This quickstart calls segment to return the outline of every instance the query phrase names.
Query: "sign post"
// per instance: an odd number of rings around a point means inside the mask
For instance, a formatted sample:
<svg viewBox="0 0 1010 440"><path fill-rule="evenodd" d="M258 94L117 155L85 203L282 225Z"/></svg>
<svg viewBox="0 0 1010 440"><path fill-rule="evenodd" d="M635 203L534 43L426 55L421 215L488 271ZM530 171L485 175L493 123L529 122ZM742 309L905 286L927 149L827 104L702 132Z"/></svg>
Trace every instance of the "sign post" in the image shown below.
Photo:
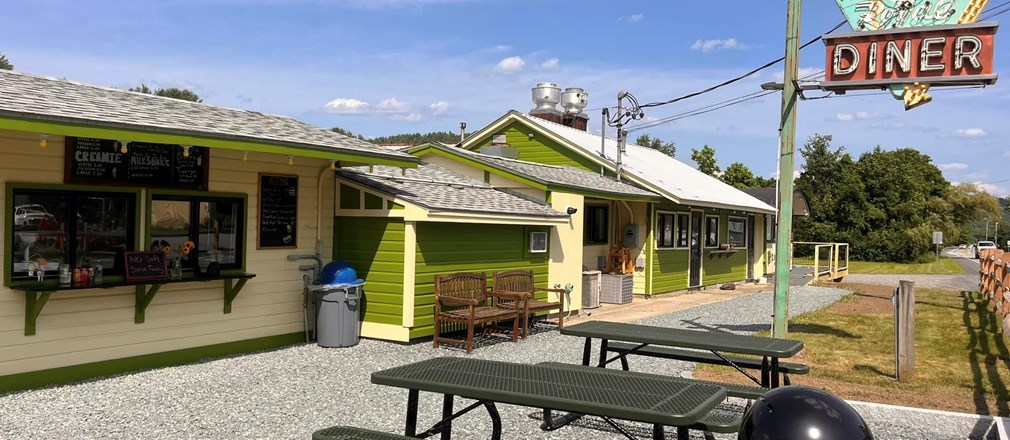
<svg viewBox="0 0 1010 440"><path fill-rule="evenodd" d="M933 231L933 243L936 247L936 260L939 261L939 252L940 246L943 242L943 235L942 231Z"/></svg>

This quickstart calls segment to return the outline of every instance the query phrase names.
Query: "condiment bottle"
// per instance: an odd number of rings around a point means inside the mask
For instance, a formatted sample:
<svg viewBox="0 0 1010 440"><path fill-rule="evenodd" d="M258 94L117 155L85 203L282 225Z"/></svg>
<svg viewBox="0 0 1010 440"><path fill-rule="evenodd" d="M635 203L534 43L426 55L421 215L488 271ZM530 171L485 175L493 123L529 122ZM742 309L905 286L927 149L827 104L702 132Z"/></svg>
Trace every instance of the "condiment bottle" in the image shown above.
<svg viewBox="0 0 1010 440"><path fill-rule="evenodd" d="M74 268L72 274L72 282L75 283L80 283L81 281L81 269L79 268Z"/></svg>
<svg viewBox="0 0 1010 440"><path fill-rule="evenodd" d="M67 284L71 283L72 279L72 274L69 268L69 264L62 264L60 268L59 279L60 284Z"/></svg>
<svg viewBox="0 0 1010 440"><path fill-rule="evenodd" d="M95 284L101 284L103 281L103 267L100 265L96 265L94 269L94 275L92 281Z"/></svg>

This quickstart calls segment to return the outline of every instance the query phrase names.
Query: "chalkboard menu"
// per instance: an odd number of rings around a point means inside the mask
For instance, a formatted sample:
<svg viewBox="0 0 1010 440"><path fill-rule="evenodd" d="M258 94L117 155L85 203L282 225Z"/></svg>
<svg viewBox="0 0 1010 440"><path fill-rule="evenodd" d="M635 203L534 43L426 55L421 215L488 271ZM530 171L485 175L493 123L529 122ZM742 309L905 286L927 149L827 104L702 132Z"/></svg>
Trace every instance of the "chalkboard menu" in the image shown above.
<svg viewBox="0 0 1010 440"><path fill-rule="evenodd" d="M297 176L275 175L260 174L259 179L259 219L258 248L296 248L297 230L297 192L298 180Z"/></svg>
<svg viewBox="0 0 1010 440"><path fill-rule="evenodd" d="M190 147L188 157L183 146L135 142L130 142L126 153L121 153L119 141L104 139L66 137L65 183L69 183L140 186L206 190L209 165L209 153L205 147Z"/></svg>
<svg viewBox="0 0 1010 440"><path fill-rule="evenodd" d="M124 252L125 268L125 278L127 282L136 281L166 280L169 276L166 257L162 251L139 251L135 252Z"/></svg>

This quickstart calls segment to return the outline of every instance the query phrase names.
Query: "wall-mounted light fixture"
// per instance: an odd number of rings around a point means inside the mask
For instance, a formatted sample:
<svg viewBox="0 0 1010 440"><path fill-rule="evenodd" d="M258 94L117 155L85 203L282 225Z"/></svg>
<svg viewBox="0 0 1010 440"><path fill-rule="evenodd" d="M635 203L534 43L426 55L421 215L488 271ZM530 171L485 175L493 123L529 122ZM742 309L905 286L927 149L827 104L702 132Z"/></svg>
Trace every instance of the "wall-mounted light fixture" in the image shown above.
<svg viewBox="0 0 1010 440"><path fill-rule="evenodd" d="M535 136L534 135L533 133L529 133L528 135L528 139L531 140L533 140Z"/></svg>
<svg viewBox="0 0 1010 440"><path fill-rule="evenodd" d="M40 149L45 149L48 145L47 138L48 140L48 135L42 134L40 134L40 138L39 145Z"/></svg>
<svg viewBox="0 0 1010 440"><path fill-rule="evenodd" d="M248 151L243 151L242 160L243 161L248 161L249 153Z"/></svg>
<svg viewBox="0 0 1010 440"><path fill-rule="evenodd" d="M569 206L567 206L566 209L566 213L569 215L574 215L578 210L577 208Z"/></svg>
<svg viewBox="0 0 1010 440"><path fill-rule="evenodd" d="M125 141L121 140L122 141L118 141L120 145L119 151L125 155L128 151L128 147L129 141Z"/></svg>
<svg viewBox="0 0 1010 440"><path fill-rule="evenodd" d="M190 152L191 146L185 145L182 146L183 150L183 157L187 157L188 158L190 156Z"/></svg>

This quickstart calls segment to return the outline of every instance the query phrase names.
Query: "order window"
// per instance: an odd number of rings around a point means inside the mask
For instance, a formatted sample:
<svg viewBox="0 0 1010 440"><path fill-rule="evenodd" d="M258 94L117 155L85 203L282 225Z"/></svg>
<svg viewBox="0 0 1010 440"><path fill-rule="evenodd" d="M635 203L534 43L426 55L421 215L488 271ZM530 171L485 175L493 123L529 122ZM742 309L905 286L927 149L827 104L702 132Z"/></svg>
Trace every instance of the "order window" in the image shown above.
<svg viewBox="0 0 1010 440"><path fill-rule="evenodd" d="M192 271L197 268L204 272L211 262L217 262L222 270L242 268L243 255L245 239L245 200L241 198L202 196L174 196L154 195L151 202L150 249L161 249L167 246L171 249L170 258L178 258L184 270ZM186 256L178 252L188 240L195 246Z"/></svg>
<svg viewBox="0 0 1010 440"><path fill-rule="evenodd" d="M11 280L30 278L28 271L37 269L40 259L46 262L45 270L46 276L58 274L60 265L67 264L70 268L102 266L105 275L121 275L123 271L122 251L134 249L136 217L136 193L27 189L14 188L13 192L11 248Z"/></svg>
<svg viewBox="0 0 1010 440"><path fill-rule="evenodd" d="M746 219L729 218L728 223L729 243L733 244L737 247L742 247L746 246Z"/></svg>

